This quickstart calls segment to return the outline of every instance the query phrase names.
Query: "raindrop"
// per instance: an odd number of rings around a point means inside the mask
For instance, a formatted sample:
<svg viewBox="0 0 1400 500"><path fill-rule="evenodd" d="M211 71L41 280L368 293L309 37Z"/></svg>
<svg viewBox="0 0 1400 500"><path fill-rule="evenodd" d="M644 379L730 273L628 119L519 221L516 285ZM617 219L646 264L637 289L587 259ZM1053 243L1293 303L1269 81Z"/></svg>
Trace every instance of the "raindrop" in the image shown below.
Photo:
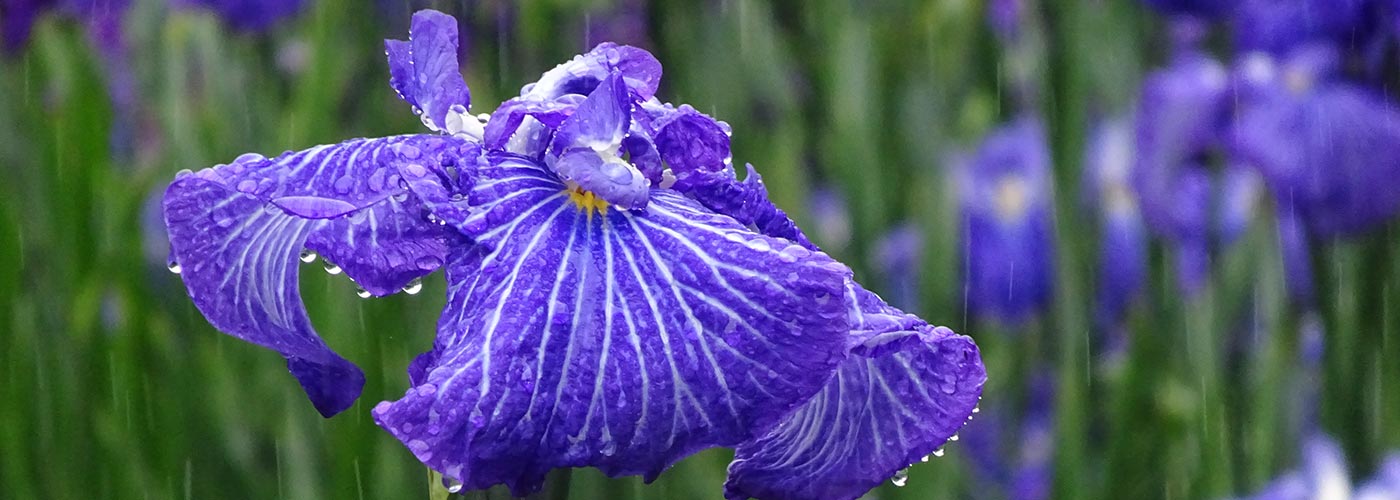
<svg viewBox="0 0 1400 500"><path fill-rule="evenodd" d="M456 480L449 477L444 477L444 481L446 488L449 493L455 494L461 492L463 489L464 485Z"/></svg>
<svg viewBox="0 0 1400 500"><path fill-rule="evenodd" d="M175 174L175 178L178 179L188 176L193 174L193 171L189 169L182 169Z"/></svg>
<svg viewBox="0 0 1400 500"><path fill-rule="evenodd" d="M372 294L368 291L362 287L357 287L356 293L358 297L362 298L369 298Z"/></svg>
<svg viewBox="0 0 1400 500"><path fill-rule="evenodd" d="M401 144L403 143L397 145L397 152L404 158L412 160L417 159L421 157L421 151L416 147L410 144Z"/></svg>
<svg viewBox="0 0 1400 500"><path fill-rule="evenodd" d="M953 434L949 439L949 441L955 442L959 440L959 435L957 434Z"/></svg>
<svg viewBox="0 0 1400 500"><path fill-rule="evenodd" d="M394 202L402 203L407 201L408 195L407 191L401 191L391 195Z"/></svg>
<svg viewBox="0 0 1400 500"><path fill-rule="evenodd" d="M758 251L762 251L766 252L771 250L771 245L765 240L756 238L747 241L746 244L750 249Z"/></svg>
<svg viewBox="0 0 1400 500"><path fill-rule="evenodd" d="M239 192L246 193L250 193L256 190L257 186L257 182L251 179L245 179L237 184L236 188Z"/></svg>
<svg viewBox="0 0 1400 500"><path fill-rule="evenodd" d="M236 158L234 161L236 163L250 163L263 161L266 159L263 155L256 153L244 153Z"/></svg>
<svg viewBox="0 0 1400 500"><path fill-rule="evenodd" d="M902 487L906 485L908 480L908 468L897 471L891 479L892 484L897 487Z"/></svg>
<svg viewBox="0 0 1400 500"><path fill-rule="evenodd" d="M442 265L442 261L436 257L432 256L423 256L418 259L416 263L418 268L421 270L432 270L437 268Z"/></svg>
<svg viewBox="0 0 1400 500"><path fill-rule="evenodd" d="M307 263L313 262L317 258L317 254L313 251L309 249L303 249L300 254L299 258L302 262Z"/></svg>
<svg viewBox="0 0 1400 500"><path fill-rule="evenodd" d="M945 452L942 448L938 448L940 449L935 450L932 455L935 457L943 457Z"/></svg>
<svg viewBox="0 0 1400 500"><path fill-rule="evenodd" d="M325 272L331 275L337 275L342 272L342 268L329 261L325 261L324 266Z"/></svg>
<svg viewBox="0 0 1400 500"><path fill-rule="evenodd" d="M418 293L422 290L423 285L422 284L421 278L415 278L402 288L403 292L410 295L414 295Z"/></svg>
<svg viewBox="0 0 1400 500"><path fill-rule="evenodd" d="M174 260L172 260L167 263L167 268L171 273L176 274L181 274L182 268L180 264Z"/></svg>
<svg viewBox="0 0 1400 500"><path fill-rule="evenodd" d="M930 458L927 454L920 459L921 462L926 463L930 461Z"/></svg>
<svg viewBox="0 0 1400 500"><path fill-rule="evenodd" d="M972 411L973 414L980 413L980 407L974 407L974 408Z"/></svg>

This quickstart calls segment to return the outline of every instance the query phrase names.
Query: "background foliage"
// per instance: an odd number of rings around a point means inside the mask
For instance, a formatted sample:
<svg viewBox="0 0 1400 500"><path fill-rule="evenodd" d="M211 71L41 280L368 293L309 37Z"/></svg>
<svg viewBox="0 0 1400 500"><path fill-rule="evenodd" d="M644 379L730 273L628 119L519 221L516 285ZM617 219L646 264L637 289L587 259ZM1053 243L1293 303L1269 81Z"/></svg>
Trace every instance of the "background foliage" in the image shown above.
<svg viewBox="0 0 1400 500"><path fill-rule="evenodd" d="M666 67L661 97L693 105L733 125L735 158L758 166L775 201L808 229L818 224L809 208L815 187L833 188L848 200L850 241L819 241L877 291L888 290L875 271L876 241L895 225L909 220L924 237L918 314L977 339L989 366L988 400L1003 400L994 419L987 404L976 421L1014 431L1032 374L1046 372L1055 385L1050 460L1054 498L1212 498L1252 491L1299 460L1300 419L1319 410L1322 428L1340 440L1357 476L1366 476L1387 450L1400 446L1400 265L1400 235L1393 228L1353 240L1320 242L1314 252L1326 350L1320 375L1301 369L1299 333L1310 317L1288 305L1271 211L1262 206L1243 241L1217 256L1207 289L1188 300L1173 285L1167 249L1154 242L1147 295L1128 316L1129 347L1112 360L1098 350L1092 319L1098 230L1079 205L1086 134L1099 119L1128 112L1143 74L1166 58L1162 20L1135 2L1049 0L1030 14L1041 46L1029 71L1002 48L984 20L985 6L977 1L550 1L528 2L313 2L266 34L233 33L208 13L139 0L126 20L137 111L125 116L109 99L104 59L75 23L53 15L40 21L28 49L0 62L0 361L0 498L423 498L430 487L425 468L368 417L373 404L402 395L409 359L429 347L444 290L440 275L428 278L424 294L361 300L348 280L303 268L302 290L315 325L333 347L365 369L368 382L359 404L326 421L308 404L277 355L213 331L186 297L178 277L168 273L154 199L178 170L203 168L251 150L268 154L351 138L418 131L418 120L390 90L381 39L405 37L410 12L432 6L463 18L464 70L479 112L488 111L543 71L607 38L650 47ZM1037 320L1014 326L965 320L956 198L950 187L948 157L971 149L991 126L1027 112L1043 116L1054 156L1056 285L1053 306ZM580 469L542 495L554 498L716 498L730 452L714 450L689 458L649 486ZM972 472L970 443L950 443L945 456L913 467L907 487L883 486L875 498L1000 497L1003 489ZM1026 78L1039 97L1032 109L1008 91L1012 78ZM1308 384L1321 384L1317 401L1302 397Z"/></svg>

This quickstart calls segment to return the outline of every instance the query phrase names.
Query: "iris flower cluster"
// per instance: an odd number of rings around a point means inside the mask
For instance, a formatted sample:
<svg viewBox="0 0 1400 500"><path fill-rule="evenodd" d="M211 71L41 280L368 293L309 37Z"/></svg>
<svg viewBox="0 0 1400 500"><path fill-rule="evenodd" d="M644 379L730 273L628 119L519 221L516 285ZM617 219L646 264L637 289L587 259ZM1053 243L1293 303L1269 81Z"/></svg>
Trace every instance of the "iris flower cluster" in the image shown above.
<svg viewBox="0 0 1400 500"><path fill-rule="evenodd" d="M409 364L410 386L401 398L374 406L372 417L424 463L464 490L505 484L518 496L539 490L548 471L558 468L594 466L610 476L642 475L649 481L687 454L717 446L736 448L724 494L729 498L855 498L941 447L972 416L986 375L973 341L898 310L852 280L850 269L821 251L772 202L752 165L741 179L731 161L729 126L689 107L657 100L662 65L643 49L606 43L557 66L487 116L470 114L470 93L459 72L457 23L445 14L423 10L413 16L409 41L386 41L392 85L432 133L345 141L268 158L248 153L230 163L176 176L162 201L174 260L195 305L218 330L281 353L316 409L328 417L349 408L360 395L364 375L316 336L297 290L300 263L320 258L372 296L419 291L421 277L443 268L448 295L433 347Z"/></svg>

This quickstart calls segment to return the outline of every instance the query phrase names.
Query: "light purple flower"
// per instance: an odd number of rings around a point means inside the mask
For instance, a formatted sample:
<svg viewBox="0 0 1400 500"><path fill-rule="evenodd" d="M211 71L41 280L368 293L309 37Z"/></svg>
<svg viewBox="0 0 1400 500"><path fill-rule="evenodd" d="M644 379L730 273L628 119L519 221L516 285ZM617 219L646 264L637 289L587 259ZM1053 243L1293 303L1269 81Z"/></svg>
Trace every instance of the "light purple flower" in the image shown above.
<svg viewBox="0 0 1400 500"><path fill-rule="evenodd" d="M1037 119L1028 117L1019 119L996 130L987 137L973 158L962 164L956 175L961 198L967 303L970 314L994 318L1010 323L1023 321L1047 307L1053 291L1053 247L1051 225L1050 157L1041 125Z"/></svg>
<svg viewBox="0 0 1400 500"><path fill-rule="evenodd" d="M1096 323L1103 333L1117 332L1122 318L1141 293L1147 270L1147 236L1140 212L1137 195L1131 185L1131 172L1134 167L1135 149L1133 130L1129 121L1121 119L1104 122L1092 133L1085 163L1084 190L1086 201L1099 220L1100 234Z"/></svg>
<svg viewBox="0 0 1400 500"><path fill-rule="evenodd" d="M898 308L911 310L918 308L919 302L920 274L923 256L923 242L919 227L907 222L897 225L877 241L874 260L877 266L881 280L886 284L890 303Z"/></svg>
<svg viewBox="0 0 1400 500"><path fill-rule="evenodd" d="M298 258L318 253L372 296L414 289L419 277L445 267L449 293L433 347L409 364L410 387L401 399L376 405L372 417L424 463L465 489L505 485L521 496L537 491L550 469L593 466L611 476L640 474L650 481L676 461L705 447L737 447L726 495L733 498L855 498L940 446L963 425L980 395L985 373L972 340L893 308L851 280L850 270L818 249L771 201L752 166L740 181L729 157L729 127L687 106L664 105L654 98L661 65L646 51L606 43L551 71L495 112L486 125L466 112L468 94L447 54L456 54L456 20L431 10L415 14L410 41L388 43L393 87L422 111L431 134L355 140L267 158L248 154L229 164L179 176L167 191L164 204L175 260L194 302L216 328L281 353L319 411L329 416L350 406L358 395L364 376L316 337L296 290Z"/></svg>

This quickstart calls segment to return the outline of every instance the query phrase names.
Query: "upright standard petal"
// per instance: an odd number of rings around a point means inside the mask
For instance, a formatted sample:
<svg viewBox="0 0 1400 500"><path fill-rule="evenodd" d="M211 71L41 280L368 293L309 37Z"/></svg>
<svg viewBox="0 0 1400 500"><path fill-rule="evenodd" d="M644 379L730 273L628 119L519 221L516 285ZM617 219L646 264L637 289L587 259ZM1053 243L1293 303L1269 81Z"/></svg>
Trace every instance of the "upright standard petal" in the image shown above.
<svg viewBox="0 0 1400 500"><path fill-rule="evenodd" d="M554 136L548 163L556 174L609 203L628 209L639 209L646 206L650 182L635 166L622 157L623 139L630 127L633 103L624 83L620 72L614 72L580 104L575 112L560 125Z"/></svg>
<svg viewBox="0 0 1400 500"><path fill-rule="evenodd" d="M180 175L168 189L162 206L172 246L173 268L178 269L196 306L216 328L230 335L280 352L318 410L327 417L345 409L357 398L364 379L359 369L330 350L316 335L302 305L297 286L298 269L304 246L329 258L364 288L378 294L392 293L414 278L426 274L442 264L450 244L459 240L455 232L423 220L422 208L400 183L393 164L449 139L432 136L406 136L383 139L355 140L267 159L255 154L244 155L231 164Z"/></svg>
<svg viewBox="0 0 1400 500"><path fill-rule="evenodd" d="M851 281L847 286L846 304L850 309L852 350L834 378L815 396L766 435L738 446L724 493L729 500L753 497L769 500L810 499L854 499L938 449L964 426L979 401L986 376L977 347L970 339L943 327L933 327L884 303L878 297Z"/></svg>
<svg viewBox="0 0 1400 500"><path fill-rule="evenodd" d="M543 74L539 80L524 87L520 96L504 103L493 113L485 128L483 143L489 149L501 149L519 130L528 133L537 129L538 125L532 126L525 121L528 115L552 127L572 112L572 107L577 101L567 102L569 96L581 96L593 93L597 86L615 72L620 73L626 88L639 100L649 100L656 92L662 72L661 64L645 49L603 42L592 50L558 66ZM512 149L514 153L529 154L525 151Z"/></svg>
<svg viewBox="0 0 1400 500"><path fill-rule="evenodd" d="M415 363L418 384L399 401L379 404L373 417L425 463L472 490L505 483L519 496L539 489L546 473L552 468L594 466L609 475L643 474L650 480L678 459L705 447L734 445L762 434L822 387L844 356L848 330L842 292L850 270L821 253L752 232L729 218L714 214L672 191L655 190L645 211L608 210L580 197L541 166L519 157L497 154L482 171L470 200L475 209L463 227L477 245L456 255L448 270L449 296L433 351Z"/></svg>
<svg viewBox="0 0 1400 500"><path fill-rule="evenodd" d="M457 20L450 16L434 10L423 10L413 14L409 41L385 40L385 46L390 68L391 84L401 98L413 106L416 113L420 113L424 124L434 131L448 130L448 115L454 105L461 105L460 113L470 107L470 93L460 73L457 53L459 44Z"/></svg>

